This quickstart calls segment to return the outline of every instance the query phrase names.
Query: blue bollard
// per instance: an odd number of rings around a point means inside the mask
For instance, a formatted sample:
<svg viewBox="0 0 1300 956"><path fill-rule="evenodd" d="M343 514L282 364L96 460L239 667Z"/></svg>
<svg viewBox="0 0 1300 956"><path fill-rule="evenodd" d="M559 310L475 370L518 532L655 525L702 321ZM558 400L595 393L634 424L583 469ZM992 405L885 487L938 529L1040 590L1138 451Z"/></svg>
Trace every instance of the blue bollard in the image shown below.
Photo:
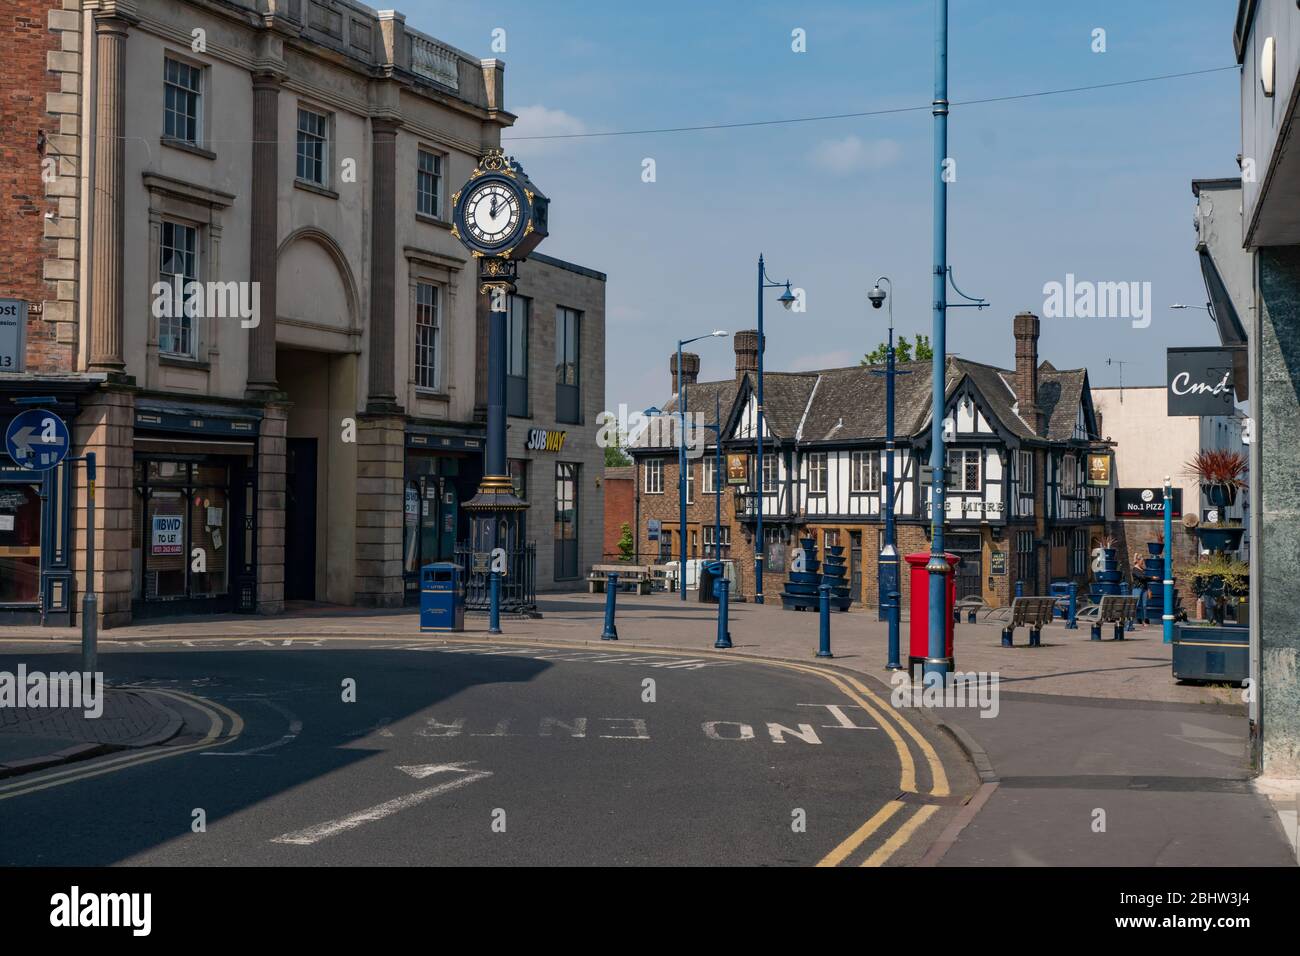
<svg viewBox="0 0 1300 956"><path fill-rule="evenodd" d="M615 623L616 603L616 598L619 576L617 572L609 572L606 581L606 599L604 628L601 636L601 640L618 640L618 636Z"/></svg>
<svg viewBox="0 0 1300 956"><path fill-rule="evenodd" d="M724 577L719 578L715 584L718 597L718 613L717 638L714 647L719 649L732 648L732 643L729 632L728 616L729 612L729 588L730 582Z"/></svg>
<svg viewBox="0 0 1300 956"><path fill-rule="evenodd" d="M1066 626L1067 629L1077 629L1077 606L1078 584L1074 581L1069 582L1068 595L1067 621Z"/></svg>
<svg viewBox="0 0 1300 956"><path fill-rule="evenodd" d="M1015 583L1015 597L1024 597L1024 590L1023 581L1017 580Z"/></svg>
<svg viewBox="0 0 1300 956"><path fill-rule="evenodd" d="M820 622L819 629L819 647L816 656L820 658L829 658L833 657L830 644L830 598L831 588L829 584L824 583L819 586Z"/></svg>
<svg viewBox="0 0 1300 956"><path fill-rule="evenodd" d="M489 586L489 624L488 633L494 635L501 635L500 620L500 574L496 571L491 571Z"/></svg>

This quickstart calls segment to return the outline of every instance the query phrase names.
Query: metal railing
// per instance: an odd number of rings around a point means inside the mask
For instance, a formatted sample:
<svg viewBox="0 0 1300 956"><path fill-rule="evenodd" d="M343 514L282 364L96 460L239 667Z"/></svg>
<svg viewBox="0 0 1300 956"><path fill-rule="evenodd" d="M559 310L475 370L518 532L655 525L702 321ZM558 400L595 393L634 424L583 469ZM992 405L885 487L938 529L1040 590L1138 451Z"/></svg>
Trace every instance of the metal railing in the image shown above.
<svg viewBox="0 0 1300 956"><path fill-rule="evenodd" d="M500 580L500 610L506 613L527 613L536 610L536 545L531 543L525 546L507 551L507 570ZM460 568L465 590L465 606L467 611L488 611L490 576L487 571L474 569L474 551L465 543L455 548L455 559Z"/></svg>

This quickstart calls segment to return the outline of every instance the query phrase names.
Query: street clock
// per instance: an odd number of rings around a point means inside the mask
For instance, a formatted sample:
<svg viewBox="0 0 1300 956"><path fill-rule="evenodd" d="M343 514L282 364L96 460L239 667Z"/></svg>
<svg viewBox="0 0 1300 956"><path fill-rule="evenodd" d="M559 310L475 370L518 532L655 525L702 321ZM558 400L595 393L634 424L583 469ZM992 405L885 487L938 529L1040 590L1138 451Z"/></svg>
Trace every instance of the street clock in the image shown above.
<svg viewBox="0 0 1300 956"><path fill-rule="evenodd" d="M548 199L532 183L517 162L505 156L499 147L490 147L471 174L469 181L452 197L453 211L452 233L477 257L516 261L523 260L548 234Z"/></svg>

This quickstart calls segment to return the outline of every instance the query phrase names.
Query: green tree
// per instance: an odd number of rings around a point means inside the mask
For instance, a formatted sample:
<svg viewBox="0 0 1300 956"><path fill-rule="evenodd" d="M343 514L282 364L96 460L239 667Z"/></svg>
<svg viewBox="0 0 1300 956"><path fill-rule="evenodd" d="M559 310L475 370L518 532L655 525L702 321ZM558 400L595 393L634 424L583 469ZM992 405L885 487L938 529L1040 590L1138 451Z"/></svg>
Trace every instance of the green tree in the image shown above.
<svg viewBox="0 0 1300 956"><path fill-rule="evenodd" d="M604 463L606 467L621 467L630 465L632 463L630 458L617 446L606 446L604 450Z"/></svg>
<svg viewBox="0 0 1300 956"><path fill-rule="evenodd" d="M895 344L895 356L897 362L926 361L933 358L933 353L928 336L918 333L913 342L909 341L906 336L899 336ZM865 355L860 364L865 366L870 365L884 365L887 361L887 343L883 342L873 351Z"/></svg>
<svg viewBox="0 0 1300 956"><path fill-rule="evenodd" d="M618 544L621 560L630 561L633 556L634 543L629 522L623 522L621 525L621 534Z"/></svg>

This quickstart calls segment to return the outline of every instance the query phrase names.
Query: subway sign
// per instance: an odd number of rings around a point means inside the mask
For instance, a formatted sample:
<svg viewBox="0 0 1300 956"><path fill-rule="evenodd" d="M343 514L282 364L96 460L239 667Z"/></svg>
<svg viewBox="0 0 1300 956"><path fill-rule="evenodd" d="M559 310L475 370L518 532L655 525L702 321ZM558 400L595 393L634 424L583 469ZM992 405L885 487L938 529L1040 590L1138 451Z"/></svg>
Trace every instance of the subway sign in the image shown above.
<svg viewBox="0 0 1300 956"><path fill-rule="evenodd" d="M529 430L528 436L525 447L527 450L553 452L561 451L567 437L567 431L539 429L535 428Z"/></svg>

